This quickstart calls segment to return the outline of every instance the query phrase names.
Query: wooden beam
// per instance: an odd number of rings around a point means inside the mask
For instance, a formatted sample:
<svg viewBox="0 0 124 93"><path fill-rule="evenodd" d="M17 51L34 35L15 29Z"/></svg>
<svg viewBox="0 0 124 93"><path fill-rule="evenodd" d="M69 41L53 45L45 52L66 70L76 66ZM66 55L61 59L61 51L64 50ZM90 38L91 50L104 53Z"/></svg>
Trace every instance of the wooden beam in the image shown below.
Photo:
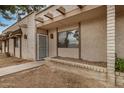
<svg viewBox="0 0 124 93"><path fill-rule="evenodd" d="M83 7L83 5L77 5L81 10Z"/></svg>
<svg viewBox="0 0 124 93"><path fill-rule="evenodd" d="M39 22L44 23L44 19L40 17L36 18L35 20Z"/></svg>
<svg viewBox="0 0 124 93"><path fill-rule="evenodd" d="M63 15L65 15L66 10L65 9L65 8L61 6L62 7L60 7L57 9L55 9Z"/></svg>
<svg viewBox="0 0 124 93"><path fill-rule="evenodd" d="M27 24L20 24L19 26L23 28L27 28L28 27Z"/></svg>
<svg viewBox="0 0 124 93"><path fill-rule="evenodd" d="M48 13L44 15L46 17L50 19L53 19L53 14L52 14L48 12Z"/></svg>

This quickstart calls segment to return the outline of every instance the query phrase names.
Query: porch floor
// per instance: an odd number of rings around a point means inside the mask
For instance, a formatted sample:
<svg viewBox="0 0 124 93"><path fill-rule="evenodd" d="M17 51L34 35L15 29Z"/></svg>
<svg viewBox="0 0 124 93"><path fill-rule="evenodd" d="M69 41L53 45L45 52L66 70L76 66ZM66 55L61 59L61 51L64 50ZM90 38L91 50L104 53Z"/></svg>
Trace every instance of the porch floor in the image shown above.
<svg viewBox="0 0 124 93"><path fill-rule="evenodd" d="M62 57L52 57L54 58L68 61L80 63L85 64L98 66L103 67L107 67L107 62L98 62L90 61L79 59L74 58Z"/></svg>

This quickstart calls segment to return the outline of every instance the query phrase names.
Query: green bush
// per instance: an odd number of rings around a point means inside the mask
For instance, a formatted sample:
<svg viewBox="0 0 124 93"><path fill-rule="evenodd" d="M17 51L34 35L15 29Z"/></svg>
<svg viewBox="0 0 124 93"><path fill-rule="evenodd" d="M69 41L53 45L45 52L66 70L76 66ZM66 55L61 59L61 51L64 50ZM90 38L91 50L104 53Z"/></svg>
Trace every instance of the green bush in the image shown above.
<svg viewBox="0 0 124 93"><path fill-rule="evenodd" d="M118 71L124 72L124 59L118 58L116 58L115 68L117 72Z"/></svg>

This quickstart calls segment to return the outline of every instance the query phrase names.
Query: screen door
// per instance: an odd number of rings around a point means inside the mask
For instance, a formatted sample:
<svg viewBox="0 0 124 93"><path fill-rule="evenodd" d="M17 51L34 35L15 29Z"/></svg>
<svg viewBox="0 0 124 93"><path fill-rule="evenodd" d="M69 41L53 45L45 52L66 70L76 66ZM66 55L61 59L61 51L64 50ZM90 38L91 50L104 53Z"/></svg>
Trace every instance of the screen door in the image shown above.
<svg viewBox="0 0 124 93"><path fill-rule="evenodd" d="M37 37L38 37L37 40L38 38L37 43L37 60L41 60L46 57L48 56L48 40L47 35L38 34Z"/></svg>

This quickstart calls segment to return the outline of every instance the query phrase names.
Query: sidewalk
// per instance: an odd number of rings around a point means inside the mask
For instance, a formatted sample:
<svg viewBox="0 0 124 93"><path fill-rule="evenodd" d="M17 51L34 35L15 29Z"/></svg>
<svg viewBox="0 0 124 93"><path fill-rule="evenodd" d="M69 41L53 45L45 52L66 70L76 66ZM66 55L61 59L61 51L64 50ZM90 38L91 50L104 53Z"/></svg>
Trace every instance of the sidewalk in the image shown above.
<svg viewBox="0 0 124 93"><path fill-rule="evenodd" d="M44 61L39 61L41 62L31 62L18 65L11 66L0 68L0 76L3 76L15 73L21 71L32 68L40 66L44 64Z"/></svg>

